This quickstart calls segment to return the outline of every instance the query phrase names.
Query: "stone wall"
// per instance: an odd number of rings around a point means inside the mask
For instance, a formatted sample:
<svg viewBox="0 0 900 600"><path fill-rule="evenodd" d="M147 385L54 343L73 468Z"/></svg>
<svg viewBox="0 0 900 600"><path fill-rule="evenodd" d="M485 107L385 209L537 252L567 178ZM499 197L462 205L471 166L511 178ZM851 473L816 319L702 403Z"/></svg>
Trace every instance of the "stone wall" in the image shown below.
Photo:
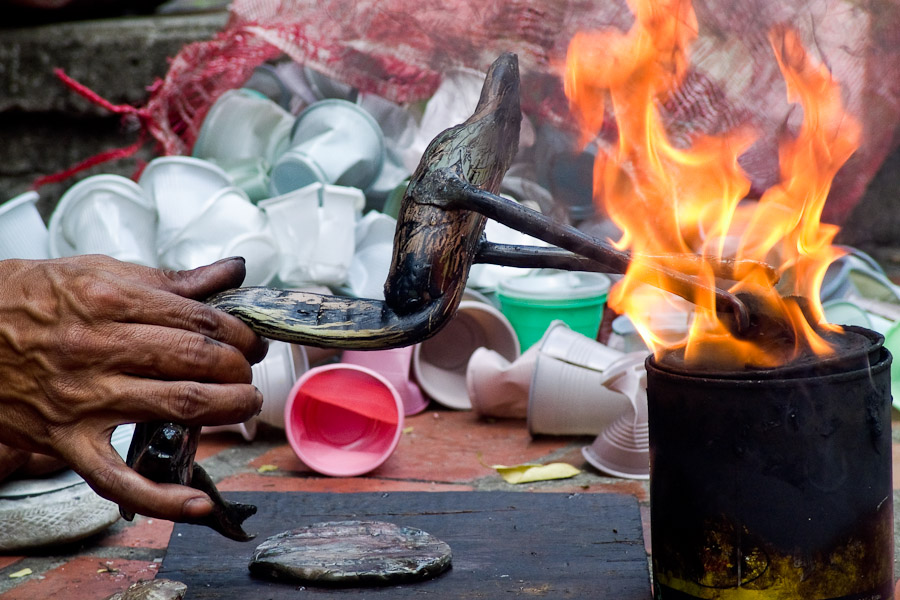
<svg viewBox="0 0 900 600"><path fill-rule="evenodd" d="M146 87L167 72L169 59L187 43L210 38L223 27L227 19L225 11L208 14L132 17L63 23L14 29L0 29L0 143L0 203L26 190L37 177L57 172L99 152L130 145L137 140L136 122L131 124L84 99L63 85L53 72L57 67L113 103L140 105L147 100ZM60 196L73 181L41 187L40 211L47 217ZM136 166L136 160L122 160L102 165L80 175L104 172L131 176ZM152 156L152 147L149 143L138 157L148 161Z"/></svg>

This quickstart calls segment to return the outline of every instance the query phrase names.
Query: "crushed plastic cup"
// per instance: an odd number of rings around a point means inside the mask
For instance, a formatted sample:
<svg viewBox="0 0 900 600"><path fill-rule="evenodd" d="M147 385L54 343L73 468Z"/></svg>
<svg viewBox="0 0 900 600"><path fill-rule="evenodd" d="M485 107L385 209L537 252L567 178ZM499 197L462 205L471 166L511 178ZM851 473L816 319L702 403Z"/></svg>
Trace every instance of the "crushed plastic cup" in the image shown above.
<svg viewBox="0 0 900 600"><path fill-rule="evenodd" d="M262 94L286 110L290 109L292 94L285 84L276 68L267 64L263 64L256 67L248 80L244 83L243 88L248 90L252 90Z"/></svg>
<svg viewBox="0 0 900 600"><path fill-rule="evenodd" d="M233 250L234 242L249 234L259 234L265 232L267 220L264 212L252 204L242 189L231 186L223 188L209 198L200 212L168 241L159 248L160 264L166 268L181 270L191 269L214 262L228 256L227 252Z"/></svg>
<svg viewBox="0 0 900 600"><path fill-rule="evenodd" d="M218 163L237 187L241 188L255 204L269 197L269 172L272 166L263 158L248 158L234 161L227 161Z"/></svg>
<svg viewBox="0 0 900 600"><path fill-rule="evenodd" d="M270 339L268 351L264 359L251 367L253 385L259 389L263 396L263 405L258 417L259 421L271 426L284 429L285 406L288 395L297 379L310 368L306 347Z"/></svg>
<svg viewBox="0 0 900 600"><path fill-rule="evenodd" d="M536 353L534 345L516 360L511 362L497 352L484 347L476 349L469 359L466 371L466 385L473 412L484 417L511 418L526 418L529 392L535 366Z"/></svg>
<svg viewBox="0 0 900 600"><path fill-rule="evenodd" d="M591 445L582 447L583 457L597 469L614 476L633 479L649 479L650 461L648 416L646 390L646 374L643 364L645 357L644 353L637 352L625 356L620 362L613 375L604 385L625 395L631 401L631 409L618 418L600 433Z"/></svg>
<svg viewBox="0 0 900 600"><path fill-rule="evenodd" d="M345 100L331 99L317 102L309 107L297 117L291 136L291 146L274 161L270 175L270 186L273 194L283 194L317 182L327 184L366 189L379 175L384 161L385 151L384 135L375 119L359 106Z"/></svg>
<svg viewBox="0 0 900 600"><path fill-rule="evenodd" d="M278 278L287 285L300 285L308 283L317 283L325 285L340 285L346 280L355 249L354 229L357 218L365 203L365 197L360 189L316 183L261 202L259 206L267 215L271 230L279 249L279 263Z"/></svg>
<svg viewBox="0 0 900 600"><path fill-rule="evenodd" d="M292 114L263 94L254 90L241 88L228 90L217 99L205 117L192 151L194 157L212 160L222 164L230 164L243 159L262 159L271 164L289 145L290 135L295 119Z"/></svg>
<svg viewBox="0 0 900 600"><path fill-rule="evenodd" d="M456 313L438 333L413 348L413 373L422 390L432 399L446 407L457 409L471 409L472 405L466 384L466 371L471 356L480 347L492 349L509 361L514 361L519 355L519 344L514 330L504 315L491 305L476 301L462 301Z"/></svg>
<svg viewBox="0 0 900 600"><path fill-rule="evenodd" d="M411 378L411 362L414 346L408 346L394 349L371 351L364 351L346 350L342 356L342 362L346 364L352 364L368 368L382 375L393 385L400 395L403 403L405 417L417 414L427 408L428 402L424 397L420 388Z"/></svg>
<svg viewBox="0 0 900 600"><path fill-rule="evenodd" d="M288 442L300 460L311 469L328 476L345 477L360 475L376 469L388 459L398 444L404 421L404 408L400 395L387 379L370 369L356 365L339 363L312 368L299 378L290 392L285 407L285 426Z"/></svg>
<svg viewBox="0 0 900 600"><path fill-rule="evenodd" d="M201 213L207 205L210 198L223 189L232 186L232 181L222 168L208 161L193 157L179 156L163 156L150 161L137 181L158 212L157 243L162 247L171 243L172 238Z"/></svg>
<svg viewBox="0 0 900 600"><path fill-rule="evenodd" d="M54 257L70 256L84 254L104 254L120 260L153 267L158 265L156 247L157 214L155 208L139 185L127 178L110 174L102 174L86 178L69 188L62 196L50 219L49 230L50 253Z"/></svg>
<svg viewBox="0 0 900 600"><path fill-rule="evenodd" d="M630 400L622 394L603 386L615 372L611 368L625 355L570 329L560 321L555 321L543 339L536 358L534 372L529 394L527 423L530 434L569 435L596 435L631 408Z"/></svg>
<svg viewBox="0 0 900 600"><path fill-rule="evenodd" d="M270 283L276 276L279 266L279 249L274 237L268 229L263 229L262 231L245 233L232 239L224 247L221 252L222 257L239 256L245 259L245 276L242 286L261 286Z"/></svg>
<svg viewBox="0 0 900 600"><path fill-rule="evenodd" d="M868 328L872 328L872 323L866 311L850 301L837 300L823 303L823 308L826 322L839 325L853 325Z"/></svg>
<svg viewBox="0 0 900 600"><path fill-rule="evenodd" d="M497 284L497 296L502 310L512 324L519 337L523 352L541 338L553 320L560 319L567 323L572 329L589 337L596 338L611 281L607 276L599 273L541 270L525 276L504 279Z"/></svg>
<svg viewBox="0 0 900 600"><path fill-rule="evenodd" d="M389 272L393 254L393 242L396 225L396 219L373 210L366 214L356 225L355 250L348 269L347 282L348 291L350 295L361 298L383 299L383 288Z"/></svg>
<svg viewBox="0 0 900 600"><path fill-rule="evenodd" d="M356 99L358 93L356 89L349 85L332 78L327 75L313 69L305 64L302 69L303 75L305 82L313 96L317 100L336 99L340 99L352 102Z"/></svg>
<svg viewBox="0 0 900 600"><path fill-rule="evenodd" d="M0 260L16 258L23 259L46 259L51 257L48 230L36 207L36 203L39 198L38 192L28 191L15 197L0 205Z"/></svg>

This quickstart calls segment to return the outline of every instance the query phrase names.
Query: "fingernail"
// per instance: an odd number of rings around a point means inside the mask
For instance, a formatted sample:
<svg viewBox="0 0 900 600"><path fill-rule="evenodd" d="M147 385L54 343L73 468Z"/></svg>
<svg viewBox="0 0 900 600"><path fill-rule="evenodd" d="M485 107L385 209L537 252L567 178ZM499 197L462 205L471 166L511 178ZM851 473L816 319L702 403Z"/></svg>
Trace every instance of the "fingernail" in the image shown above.
<svg viewBox="0 0 900 600"><path fill-rule="evenodd" d="M228 262L236 260L240 260L242 263L246 263L246 261L244 257L240 256L234 256L225 258L219 260L212 264L219 264Z"/></svg>
<svg viewBox="0 0 900 600"><path fill-rule="evenodd" d="M261 413L263 406L264 399L263 395L259 389L257 387L256 391L257 399L259 403L259 407L257 411L256 410L256 415L259 415Z"/></svg>
<svg viewBox="0 0 900 600"><path fill-rule="evenodd" d="M206 497L195 497L186 501L183 507L184 513L186 518L198 518L203 517L210 513L213 510L214 506L211 500Z"/></svg>

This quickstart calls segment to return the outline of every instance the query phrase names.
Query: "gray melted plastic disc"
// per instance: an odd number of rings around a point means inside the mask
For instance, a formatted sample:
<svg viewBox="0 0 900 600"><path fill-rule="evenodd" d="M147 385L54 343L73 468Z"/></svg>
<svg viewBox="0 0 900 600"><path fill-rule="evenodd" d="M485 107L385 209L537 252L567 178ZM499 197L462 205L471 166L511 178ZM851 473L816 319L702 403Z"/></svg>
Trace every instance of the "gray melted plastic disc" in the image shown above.
<svg viewBox="0 0 900 600"><path fill-rule="evenodd" d="M448 544L422 530L379 521L334 521L319 523L278 534L267 539L256 548L249 565L252 574L271 579L335 585L383 585L424 580L439 574L451 566L451 550Z"/></svg>

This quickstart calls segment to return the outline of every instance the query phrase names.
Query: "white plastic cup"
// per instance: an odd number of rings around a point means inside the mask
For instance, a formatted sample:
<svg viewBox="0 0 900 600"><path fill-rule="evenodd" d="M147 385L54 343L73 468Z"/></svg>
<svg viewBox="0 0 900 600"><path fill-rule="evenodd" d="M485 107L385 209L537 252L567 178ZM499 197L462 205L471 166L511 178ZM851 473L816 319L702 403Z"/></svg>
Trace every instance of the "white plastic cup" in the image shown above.
<svg viewBox="0 0 900 600"><path fill-rule="evenodd" d="M192 152L193 156L223 163L231 163L244 159L260 158L271 164L289 145L290 133L295 121L293 115L263 94L254 90L242 88L229 90L222 94L212 106L204 119Z"/></svg>
<svg viewBox="0 0 900 600"><path fill-rule="evenodd" d="M279 267L279 248L271 232L267 227L261 231L245 233L234 238L221 250L222 257L239 256L243 257L245 261L245 277L242 286L261 286L270 283L276 275Z"/></svg>
<svg viewBox="0 0 900 600"><path fill-rule="evenodd" d="M270 197L269 190L269 172L272 166L263 158L248 158L239 160L218 162L236 187L243 189L251 200L256 203Z"/></svg>
<svg viewBox="0 0 900 600"><path fill-rule="evenodd" d="M222 168L208 161L196 158L183 156L164 156L152 160L145 168L138 182L156 208L158 214L157 237L158 244L162 247L170 244L173 237L201 213L211 197L224 188L232 186L231 180Z"/></svg>
<svg viewBox="0 0 900 600"><path fill-rule="evenodd" d="M226 252L235 240L241 240L243 235L263 233L266 226L266 214L252 203L241 188L231 186L221 189L208 199L201 211L166 243L159 247L160 264L166 268L181 270L191 269L214 262L227 256Z"/></svg>
<svg viewBox="0 0 900 600"><path fill-rule="evenodd" d="M629 399L620 393L603 386L610 376L609 367L622 358L623 354L573 331L556 320L542 340L536 360L533 378L529 393L528 414L528 427L531 434L568 435L597 435L617 418L632 408Z"/></svg>
<svg viewBox="0 0 900 600"><path fill-rule="evenodd" d="M853 325L868 328L872 328L872 323L866 311L861 308L852 302L848 301L839 300L837 301L830 301L823 304L825 318L828 323L839 325Z"/></svg>
<svg viewBox="0 0 900 600"><path fill-rule="evenodd" d="M529 391L535 366L536 354L534 346L512 363L496 351L485 348L478 348L469 359L466 371L466 385L473 411L480 416L487 417L526 419L527 415Z"/></svg>
<svg viewBox="0 0 900 600"><path fill-rule="evenodd" d="M284 109L289 110L292 97L291 93L275 67L267 64L262 64L255 68L250 78L244 83L243 88L261 93Z"/></svg>
<svg viewBox="0 0 900 600"><path fill-rule="evenodd" d="M376 468L389 458L398 444L404 421L404 408L399 394L387 379L370 369L356 365L339 363L312 368L299 378L290 392L285 407L285 431L290 445L300 460L311 469L328 476L347 477L364 474Z"/></svg>
<svg viewBox="0 0 900 600"><path fill-rule="evenodd" d="M494 350L510 362L519 357L519 344L514 330L504 315L491 305L476 301L462 301L456 313L437 334L414 347L413 356L413 372L421 388L430 398L447 407L457 409L471 409L472 405L466 384L466 371L471 355L479 348L484 347Z"/></svg>
<svg viewBox="0 0 900 600"><path fill-rule="evenodd" d="M356 104L341 99L330 99L317 102L309 107L297 117L291 136L291 146L274 161L271 173L271 189L274 194L282 194L317 182L365 189L376 179L383 165L385 153L384 135L375 119Z"/></svg>
<svg viewBox="0 0 900 600"><path fill-rule="evenodd" d="M428 404L417 384L411 380L411 362L414 346L374 351L362 351L346 350L342 356L342 362L346 364L352 364L368 368L378 373L387 379L396 389L400 395L403 403L405 416L414 415L424 410Z"/></svg>
<svg viewBox="0 0 900 600"><path fill-rule="evenodd" d="M618 363L620 367L612 380L607 382L607 386L623 393L628 397L632 405L631 409L619 417L599 434L592 444L582 448L583 457L597 469L614 476L635 479L649 479L650 461L648 415L646 389L646 373L643 365L644 353L637 352L627 355Z"/></svg>
<svg viewBox="0 0 900 600"><path fill-rule="evenodd" d="M30 191L19 195L0 205L0 260L13 258L26 259L46 259L51 257L48 230L35 205L39 197L38 192Z"/></svg>
<svg viewBox="0 0 900 600"><path fill-rule="evenodd" d="M365 200L362 190L316 183L262 202L258 205L266 213L280 253L278 278L287 285L301 285L309 283L317 283L325 285L340 285L346 280L355 249L354 227Z"/></svg>
<svg viewBox="0 0 900 600"><path fill-rule="evenodd" d="M356 248L348 269L347 281L350 294L362 298L383 299L383 288L389 272L393 254L393 241L396 228L396 219L375 211L370 211L356 224Z"/></svg>
<svg viewBox="0 0 900 600"><path fill-rule="evenodd" d="M260 422L283 429L284 425L284 409L288 394L298 378L309 369L309 363L305 347L278 341L270 340L268 352L263 360L251 367L254 385L259 389L263 396L263 405L261 411L257 417Z"/></svg>
<svg viewBox="0 0 900 600"><path fill-rule="evenodd" d="M256 416L242 423L216 426L206 426L202 427L201 433L210 434L226 432L229 433L238 433L247 441L252 441L256 435L258 426Z"/></svg>
<svg viewBox="0 0 900 600"><path fill-rule="evenodd" d="M84 254L104 254L120 260L153 267L157 267L156 241L157 213L141 187L129 179L117 175L103 174L86 178L68 189L61 198L50 219L49 234L50 254L55 257L70 256Z"/></svg>

